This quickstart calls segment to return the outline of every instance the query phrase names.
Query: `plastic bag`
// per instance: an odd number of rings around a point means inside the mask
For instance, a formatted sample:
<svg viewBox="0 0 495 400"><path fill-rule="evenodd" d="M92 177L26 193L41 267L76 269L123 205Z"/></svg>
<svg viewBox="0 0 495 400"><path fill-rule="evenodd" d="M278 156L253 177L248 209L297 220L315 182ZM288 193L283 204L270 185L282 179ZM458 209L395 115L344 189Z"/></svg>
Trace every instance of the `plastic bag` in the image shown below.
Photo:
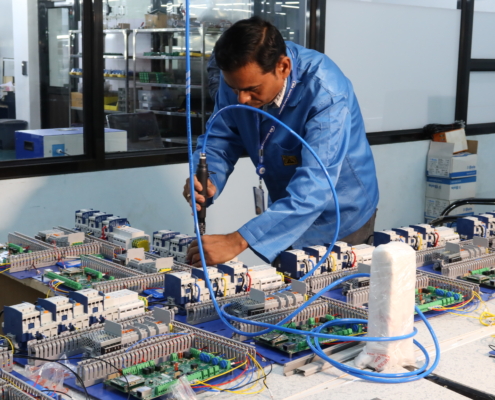
<svg viewBox="0 0 495 400"><path fill-rule="evenodd" d="M183 376L177 380L177 383L170 387L169 396L167 399L174 400L198 400L193 390L190 385L189 381Z"/></svg>
<svg viewBox="0 0 495 400"><path fill-rule="evenodd" d="M27 365L25 366L26 376L30 379L37 384L54 391L66 393L69 390L63 387L64 380L67 369L59 364L53 362L49 362L40 366L33 366Z"/></svg>
<svg viewBox="0 0 495 400"><path fill-rule="evenodd" d="M413 329L414 321L415 287L416 279L416 253L411 247L401 242L393 242L379 246L374 250L372 260L369 299L369 310L368 337L386 337L399 336L411 333ZM415 364L413 338L395 341L379 342L366 342L365 348L357 357L354 362L358 368L371 367L378 371L389 371L401 367Z"/></svg>

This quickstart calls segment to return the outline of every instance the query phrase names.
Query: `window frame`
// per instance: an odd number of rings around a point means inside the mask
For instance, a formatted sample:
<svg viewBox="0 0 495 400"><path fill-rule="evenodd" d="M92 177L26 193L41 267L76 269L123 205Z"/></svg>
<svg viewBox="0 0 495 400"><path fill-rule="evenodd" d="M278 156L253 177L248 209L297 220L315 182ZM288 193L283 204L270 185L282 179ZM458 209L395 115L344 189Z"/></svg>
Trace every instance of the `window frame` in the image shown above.
<svg viewBox="0 0 495 400"><path fill-rule="evenodd" d="M10 179L132 168L146 167L187 162L187 152L182 148L119 153L105 153L104 132L104 113L103 94L104 80L101 72L104 68L103 0L95 0L85 3L82 9L83 55L82 65L85 72L85 83L83 87L84 129L84 155L26 160L0 161L0 179ZM470 72L475 71L495 71L495 59L472 59L471 54L474 8L474 0L459 0L458 8L461 9L461 26L459 44L459 55L456 98L455 118L467 121L469 85ZM308 0L306 12L306 46L324 53L325 37L326 0ZM421 127L416 129L376 132L368 133L367 137L371 145L399 143L429 139ZM495 122L490 123L466 125L466 135L495 134Z"/></svg>

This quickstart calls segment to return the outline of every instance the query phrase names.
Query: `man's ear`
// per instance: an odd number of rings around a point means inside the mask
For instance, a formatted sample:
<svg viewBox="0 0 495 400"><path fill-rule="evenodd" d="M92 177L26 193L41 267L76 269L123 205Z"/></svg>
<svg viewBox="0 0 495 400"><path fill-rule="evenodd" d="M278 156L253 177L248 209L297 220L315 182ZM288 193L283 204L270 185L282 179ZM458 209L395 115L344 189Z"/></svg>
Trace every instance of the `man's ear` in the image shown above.
<svg viewBox="0 0 495 400"><path fill-rule="evenodd" d="M292 66L291 65L291 61L289 57L287 56L282 56L279 60L276 68L279 75L284 79L286 79L289 75L291 71Z"/></svg>

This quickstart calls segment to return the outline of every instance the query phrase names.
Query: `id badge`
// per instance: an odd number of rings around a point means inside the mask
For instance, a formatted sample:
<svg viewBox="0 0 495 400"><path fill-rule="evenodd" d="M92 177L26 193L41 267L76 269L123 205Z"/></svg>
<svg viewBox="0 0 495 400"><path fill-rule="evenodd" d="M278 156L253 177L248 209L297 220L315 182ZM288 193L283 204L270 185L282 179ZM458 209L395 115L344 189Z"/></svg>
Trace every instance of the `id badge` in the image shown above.
<svg viewBox="0 0 495 400"><path fill-rule="evenodd" d="M264 192L263 188L257 187L253 187L254 200L255 204L255 211L256 215L261 215L265 210Z"/></svg>

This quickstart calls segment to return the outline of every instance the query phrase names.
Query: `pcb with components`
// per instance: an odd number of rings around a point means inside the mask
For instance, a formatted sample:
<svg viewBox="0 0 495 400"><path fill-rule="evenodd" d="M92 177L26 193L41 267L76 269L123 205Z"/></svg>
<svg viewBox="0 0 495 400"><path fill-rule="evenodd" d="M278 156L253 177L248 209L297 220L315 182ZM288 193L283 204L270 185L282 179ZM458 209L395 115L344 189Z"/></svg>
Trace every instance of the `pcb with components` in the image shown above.
<svg viewBox="0 0 495 400"><path fill-rule="evenodd" d="M135 365L131 367L122 369L122 374L113 374L103 383L125 393L129 393L133 396L139 399L149 400L163 395L168 393L171 386L174 385L181 376L185 376L189 382L198 380L199 381L212 378L231 368L230 361L199 350L191 347L190 351L182 353L173 353L167 362L159 363L155 363L153 360Z"/></svg>
<svg viewBox="0 0 495 400"><path fill-rule="evenodd" d="M475 270L471 271L464 275L460 279L478 284L483 287L495 288L495 267L488 267Z"/></svg>
<svg viewBox="0 0 495 400"><path fill-rule="evenodd" d="M462 302L464 297L461 293L457 293L430 286L426 288L420 289L416 289L415 302L419 309L423 312L430 311L432 308L449 306L455 304Z"/></svg>
<svg viewBox="0 0 495 400"><path fill-rule="evenodd" d="M63 285L72 289L77 290L91 288L93 283L104 282L116 279L108 273L103 273L87 267L78 268L73 266L72 268L61 269L57 272L49 271L44 272L44 277L52 280L56 279L63 282Z"/></svg>
<svg viewBox="0 0 495 400"><path fill-rule="evenodd" d="M275 330L271 332L254 338L255 342L268 346L290 354L294 354L309 349L305 335L289 333L281 331ZM364 334L367 330L366 326L362 324L344 324L340 325L335 325L322 329L321 333L326 333L345 336ZM329 314L324 317L318 318L311 318L299 325L293 322L281 326L304 331L310 331L320 326L329 321L332 321L340 318ZM320 344L329 344L337 341L334 339L318 338Z"/></svg>

